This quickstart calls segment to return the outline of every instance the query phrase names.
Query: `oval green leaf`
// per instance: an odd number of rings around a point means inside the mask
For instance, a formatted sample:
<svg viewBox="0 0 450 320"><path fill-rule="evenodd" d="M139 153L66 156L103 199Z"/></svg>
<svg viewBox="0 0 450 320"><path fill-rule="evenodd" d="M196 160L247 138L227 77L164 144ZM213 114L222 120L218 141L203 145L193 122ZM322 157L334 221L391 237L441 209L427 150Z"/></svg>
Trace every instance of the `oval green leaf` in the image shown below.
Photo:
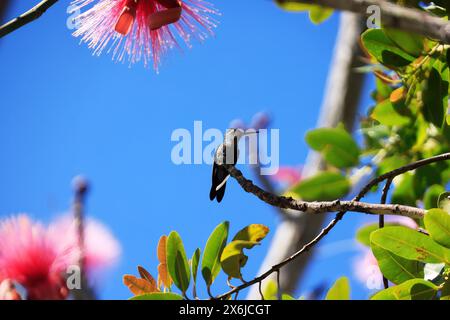
<svg viewBox="0 0 450 320"><path fill-rule="evenodd" d="M411 119L404 115L402 115L400 110L392 104L390 100L387 99L376 105L371 114L371 118L378 121L380 124L388 126L402 126L408 124Z"/></svg>
<svg viewBox="0 0 450 320"><path fill-rule="evenodd" d="M193 255L191 259L191 265L193 280L195 284L196 282L198 270L198 268L201 252L200 248L197 248Z"/></svg>
<svg viewBox="0 0 450 320"><path fill-rule="evenodd" d="M346 178L339 173L331 172L322 172L315 176L304 180L289 191L306 201L325 201L338 199L346 195L350 189L350 183L347 178Z"/></svg>
<svg viewBox="0 0 450 320"><path fill-rule="evenodd" d="M357 165L359 161L360 150L356 142L350 134L342 128L320 128L307 132L305 139L306 141L311 148L322 153L326 161L332 165L339 168L348 168Z"/></svg>
<svg viewBox="0 0 450 320"><path fill-rule="evenodd" d="M429 233L432 239L438 243L450 249L450 214L445 211L441 209L432 209L427 212L424 218L424 222L426 229Z"/></svg>
<svg viewBox="0 0 450 320"><path fill-rule="evenodd" d="M190 269L183 244L181 238L177 232L172 231L167 239L166 250L166 255L168 271L170 276L175 284L184 294L187 290L189 286L190 280Z"/></svg>
<svg viewBox="0 0 450 320"><path fill-rule="evenodd" d="M413 33L406 32L396 29L392 29L382 28L387 37L391 40L400 48L404 51L413 56L417 58L421 55L424 49L424 37Z"/></svg>
<svg viewBox="0 0 450 320"><path fill-rule="evenodd" d="M327 294L325 299L328 300L350 300L350 286L349 281L347 277L342 277L338 279L337 279L335 283L333 285L329 290Z"/></svg>
<svg viewBox="0 0 450 320"><path fill-rule="evenodd" d="M408 260L415 260L430 263L439 263L441 262L450 263L450 250L441 246L435 242L429 237L414 230L404 227L398 226L400 227L388 227L372 232L370 238L371 242L380 247Z"/></svg>
<svg viewBox="0 0 450 320"><path fill-rule="evenodd" d="M401 49L391 40L385 34L382 29L367 29L361 36L361 38L363 45L369 54L373 56L377 61L389 67L404 67L411 63L415 58Z"/></svg>
<svg viewBox="0 0 450 320"><path fill-rule="evenodd" d="M413 279L405 282L401 284L381 291L374 295L370 300L430 300L434 298L437 292L437 287L432 283L428 281L420 279Z"/></svg>
<svg viewBox="0 0 450 320"><path fill-rule="evenodd" d="M366 246L370 246L371 245L370 241L370 237L371 233L379 229L379 224L377 223L372 223L363 226L357 230L356 236L356 240L362 244ZM385 227L392 226L398 226L401 224L397 223L385 223Z"/></svg>
<svg viewBox="0 0 450 320"><path fill-rule="evenodd" d="M441 93L443 92L444 82L442 78L440 73L434 68L432 68L428 77L426 83L425 87L423 91L423 112L425 119L440 128L443 124L446 111L444 107L443 100ZM447 91L448 89L448 82L447 84Z"/></svg>
<svg viewBox="0 0 450 320"><path fill-rule="evenodd" d="M434 208L438 205L438 201L439 197L445 190L441 185L436 184L431 186L425 192L423 200L425 209L430 209Z"/></svg>
<svg viewBox="0 0 450 320"><path fill-rule="evenodd" d="M208 287L211 286L215 279L219 273L221 268L220 261L220 257L225 246L228 237L229 223L230 222L226 221L217 226L211 234L205 246L202 261L202 274L205 281Z"/></svg>
<svg viewBox="0 0 450 320"><path fill-rule="evenodd" d="M424 264L418 261L408 260L398 256L391 252L380 247L373 243L371 244L372 251L378 262L379 267L383 275L389 280L395 284L399 284L411 279L423 278L424 274L423 270Z"/></svg>

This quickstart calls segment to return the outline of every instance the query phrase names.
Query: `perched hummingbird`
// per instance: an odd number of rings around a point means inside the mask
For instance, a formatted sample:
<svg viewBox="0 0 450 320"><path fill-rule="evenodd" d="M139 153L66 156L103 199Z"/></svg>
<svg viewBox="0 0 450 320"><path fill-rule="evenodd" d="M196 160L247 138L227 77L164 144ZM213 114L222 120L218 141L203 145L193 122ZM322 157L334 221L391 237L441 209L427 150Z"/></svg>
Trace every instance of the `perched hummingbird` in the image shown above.
<svg viewBox="0 0 450 320"><path fill-rule="evenodd" d="M209 196L212 202L215 198L219 204L223 199L226 187L226 183L229 177L228 170L223 165L225 164L236 165L239 155L238 142L245 135L253 133L257 133L257 131L253 131L246 133L241 129L229 129L226 133L222 144L217 149L215 153L214 158L212 177L212 184Z"/></svg>

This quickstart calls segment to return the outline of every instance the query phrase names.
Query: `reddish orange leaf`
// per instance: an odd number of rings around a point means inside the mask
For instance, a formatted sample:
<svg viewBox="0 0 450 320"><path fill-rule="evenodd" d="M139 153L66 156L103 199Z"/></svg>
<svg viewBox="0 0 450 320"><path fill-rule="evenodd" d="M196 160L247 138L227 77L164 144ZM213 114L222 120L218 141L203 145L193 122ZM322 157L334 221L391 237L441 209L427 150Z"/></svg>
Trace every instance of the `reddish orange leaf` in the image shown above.
<svg viewBox="0 0 450 320"><path fill-rule="evenodd" d="M141 277L141 278L146 280L153 285L157 286L156 285L156 281L155 280L147 270L141 266L138 266L138 271Z"/></svg>
<svg viewBox="0 0 450 320"><path fill-rule="evenodd" d="M391 93L390 98L391 103L396 104L402 101L405 97L405 88L403 87L401 87L396 89Z"/></svg>
<svg viewBox="0 0 450 320"><path fill-rule="evenodd" d="M163 284L165 288L170 288L172 284L172 280L168 272L167 265L165 264L159 264L158 267L158 274L159 272L158 280L158 284L160 287L162 283Z"/></svg>
<svg viewBox="0 0 450 320"><path fill-rule="evenodd" d="M148 293L157 292L159 291L157 287L156 288L156 283L151 283L147 280L138 278L132 275L124 275L123 278L123 282L130 290L134 295L140 295Z"/></svg>
<svg viewBox="0 0 450 320"><path fill-rule="evenodd" d="M166 235L162 235L158 243L157 250L157 255L158 259L161 264L166 264L166 247L167 237Z"/></svg>

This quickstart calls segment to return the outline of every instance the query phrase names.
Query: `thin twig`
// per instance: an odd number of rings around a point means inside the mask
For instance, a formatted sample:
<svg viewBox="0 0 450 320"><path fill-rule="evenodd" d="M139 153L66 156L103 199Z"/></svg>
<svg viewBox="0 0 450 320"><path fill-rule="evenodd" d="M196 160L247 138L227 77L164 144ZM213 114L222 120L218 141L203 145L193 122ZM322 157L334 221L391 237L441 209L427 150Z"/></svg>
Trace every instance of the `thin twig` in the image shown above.
<svg viewBox="0 0 450 320"><path fill-rule="evenodd" d="M383 189L380 203L383 204L387 203L386 202L388 193L392 182L392 178L388 178ZM384 215L380 215L379 218L379 229L384 228L385 222ZM383 274L383 281L384 287L386 290L389 286L388 280Z"/></svg>
<svg viewBox="0 0 450 320"><path fill-rule="evenodd" d="M59 0L43 0L38 4L31 9L24 13L18 17L6 23L0 27L0 38L1 38L10 33L31 22L37 19L45 13L49 8L55 4Z"/></svg>
<svg viewBox="0 0 450 320"><path fill-rule="evenodd" d="M425 11L392 3L384 0L275 0L279 3L290 2L296 2L306 4L313 4L356 13L366 16L373 14L373 11L368 12L369 7L380 10L381 25L385 27L389 27L429 37L445 44L450 44L450 23L442 18L430 14Z"/></svg>
<svg viewBox="0 0 450 320"><path fill-rule="evenodd" d="M265 298L262 290L262 282L259 282L258 289L261 297L261 301L262 299L264 302Z"/></svg>

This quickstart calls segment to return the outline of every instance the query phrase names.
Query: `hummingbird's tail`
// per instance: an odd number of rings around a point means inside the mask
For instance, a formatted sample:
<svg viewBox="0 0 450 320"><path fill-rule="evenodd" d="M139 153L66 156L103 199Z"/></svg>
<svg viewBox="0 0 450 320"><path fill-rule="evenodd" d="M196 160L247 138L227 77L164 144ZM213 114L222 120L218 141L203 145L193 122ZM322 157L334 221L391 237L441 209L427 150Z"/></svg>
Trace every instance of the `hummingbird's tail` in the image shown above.
<svg viewBox="0 0 450 320"><path fill-rule="evenodd" d="M217 186L212 185L209 196L211 201L213 201L215 198L219 204L222 200L224 196L226 187L226 183L218 190L216 190Z"/></svg>
<svg viewBox="0 0 450 320"><path fill-rule="evenodd" d="M228 178L229 175L227 170L221 166L220 166L215 163L214 163L213 167L212 180L212 184L209 196L211 201L215 199L220 203L223 199L226 187L226 182Z"/></svg>

